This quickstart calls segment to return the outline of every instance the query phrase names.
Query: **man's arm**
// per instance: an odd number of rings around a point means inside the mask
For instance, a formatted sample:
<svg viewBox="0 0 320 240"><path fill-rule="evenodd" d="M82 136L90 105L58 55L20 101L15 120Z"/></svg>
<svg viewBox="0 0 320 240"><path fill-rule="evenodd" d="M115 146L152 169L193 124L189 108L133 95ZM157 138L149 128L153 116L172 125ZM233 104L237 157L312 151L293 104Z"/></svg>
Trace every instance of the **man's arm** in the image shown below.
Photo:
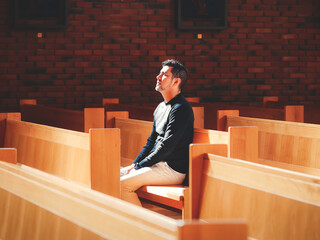
<svg viewBox="0 0 320 240"><path fill-rule="evenodd" d="M153 121L153 128L151 134L147 140L147 142L140 152L139 154L133 162L135 165L145 158L145 157L149 155L155 143L156 137L157 139L157 134L155 128L155 124Z"/></svg>
<svg viewBox="0 0 320 240"><path fill-rule="evenodd" d="M190 123L193 119L192 113L190 113L188 109L184 107L179 107L172 110L169 115L169 120L163 141L157 144L157 146L155 150L138 163L137 163L135 168L138 169L144 167L151 166L155 164L168 158L173 152L176 148L180 141L184 141L183 137L185 131Z"/></svg>

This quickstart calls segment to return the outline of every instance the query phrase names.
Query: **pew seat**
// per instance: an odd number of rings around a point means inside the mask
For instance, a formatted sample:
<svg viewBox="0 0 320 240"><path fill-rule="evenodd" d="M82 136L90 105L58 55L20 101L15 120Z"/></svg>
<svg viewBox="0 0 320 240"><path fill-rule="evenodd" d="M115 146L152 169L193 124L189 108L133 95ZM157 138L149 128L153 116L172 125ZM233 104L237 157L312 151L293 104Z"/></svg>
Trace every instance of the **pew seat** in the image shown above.
<svg viewBox="0 0 320 240"><path fill-rule="evenodd" d="M188 191L188 187L181 185L159 186L151 186L145 185L138 189L136 192L140 198L146 199L155 202L178 209L182 210L184 206L186 191Z"/></svg>

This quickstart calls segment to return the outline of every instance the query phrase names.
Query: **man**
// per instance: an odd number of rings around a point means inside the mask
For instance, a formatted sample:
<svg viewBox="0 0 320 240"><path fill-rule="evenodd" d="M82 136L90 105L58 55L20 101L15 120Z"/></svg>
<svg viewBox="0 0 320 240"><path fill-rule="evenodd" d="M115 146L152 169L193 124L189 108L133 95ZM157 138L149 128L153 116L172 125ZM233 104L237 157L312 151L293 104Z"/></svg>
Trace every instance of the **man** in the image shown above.
<svg viewBox="0 0 320 240"><path fill-rule="evenodd" d="M189 165L189 145L193 139L193 128L194 120L193 111L190 105L180 93L187 79L187 71L183 64L176 60L167 60L162 63L162 68L158 76L156 77L157 81L155 90L161 93L164 101L160 103L154 112L153 129L151 134L141 152L130 166L121 169L121 198L125 200L141 206L139 199L135 191L143 185L160 185L181 184L185 178Z"/></svg>

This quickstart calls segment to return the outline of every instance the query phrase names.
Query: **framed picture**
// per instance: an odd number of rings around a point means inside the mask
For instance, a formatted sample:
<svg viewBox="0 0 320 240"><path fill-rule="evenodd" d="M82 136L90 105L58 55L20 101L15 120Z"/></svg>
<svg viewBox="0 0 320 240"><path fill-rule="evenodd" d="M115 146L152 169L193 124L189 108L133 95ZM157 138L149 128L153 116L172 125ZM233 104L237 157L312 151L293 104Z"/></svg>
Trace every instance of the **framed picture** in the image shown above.
<svg viewBox="0 0 320 240"><path fill-rule="evenodd" d="M21 28L25 29L27 28L38 29L42 28L49 29L66 28L68 24L67 9L67 0L13 0L14 6L14 17L13 22L15 28Z"/></svg>
<svg viewBox="0 0 320 240"><path fill-rule="evenodd" d="M227 27L227 0L177 0L178 2L177 11L178 9L177 20L177 25L178 29L223 29Z"/></svg>

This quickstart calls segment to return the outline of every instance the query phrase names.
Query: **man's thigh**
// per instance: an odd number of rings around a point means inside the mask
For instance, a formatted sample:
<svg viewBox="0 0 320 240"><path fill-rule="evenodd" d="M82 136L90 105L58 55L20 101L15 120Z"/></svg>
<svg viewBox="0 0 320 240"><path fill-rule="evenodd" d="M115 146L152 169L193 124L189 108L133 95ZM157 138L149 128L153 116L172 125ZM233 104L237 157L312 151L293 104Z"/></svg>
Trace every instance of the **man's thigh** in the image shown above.
<svg viewBox="0 0 320 240"><path fill-rule="evenodd" d="M168 165L162 162L150 167L146 167L136 170L133 172L121 177L121 184L126 186L130 186L130 188L133 192L139 188L144 185L162 185L179 184L184 180L178 177L181 175L179 173L175 173Z"/></svg>

